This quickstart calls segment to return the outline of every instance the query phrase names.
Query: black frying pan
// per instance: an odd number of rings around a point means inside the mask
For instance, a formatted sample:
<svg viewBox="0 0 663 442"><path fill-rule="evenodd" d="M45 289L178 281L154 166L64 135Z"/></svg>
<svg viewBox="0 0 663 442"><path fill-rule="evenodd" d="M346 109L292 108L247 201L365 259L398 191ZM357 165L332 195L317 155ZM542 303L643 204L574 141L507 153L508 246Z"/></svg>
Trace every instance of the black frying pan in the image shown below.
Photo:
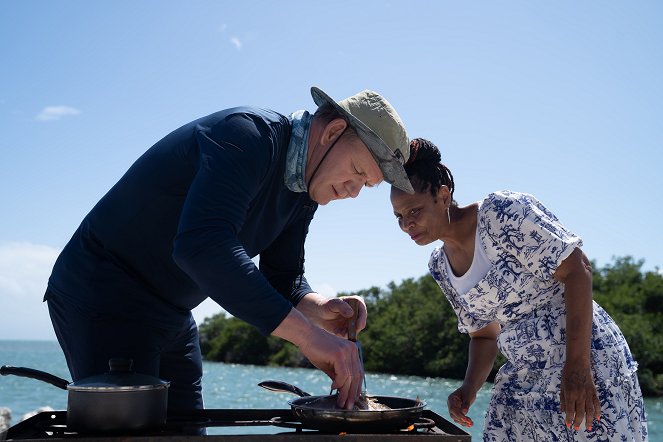
<svg viewBox="0 0 663 442"><path fill-rule="evenodd" d="M294 414L300 419L303 426L307 428L331 432L351 431L356 432L385 432L405 428L415 423L419 418L426 404L422 400L388 396L378 396L368 395L371 399L390 408L389 410L348 410L336 408L336 395L318 396L313 396L290 384L280 381L262 381L258 385L272 391L293 393L301 397L288 401Z"/></svg>

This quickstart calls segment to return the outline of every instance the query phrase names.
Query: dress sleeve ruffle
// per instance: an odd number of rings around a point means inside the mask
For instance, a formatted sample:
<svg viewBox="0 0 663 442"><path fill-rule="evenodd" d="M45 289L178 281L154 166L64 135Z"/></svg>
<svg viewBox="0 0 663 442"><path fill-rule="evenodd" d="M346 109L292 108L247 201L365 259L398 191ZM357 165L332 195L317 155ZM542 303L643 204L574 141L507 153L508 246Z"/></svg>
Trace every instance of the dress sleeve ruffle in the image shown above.
<svg viewBox="0 0 663 442"><path fill-rule="evenodd" d="M508 191L491 193L484 202L482 208L485 214L483 230L493 246L501 248L517 259L524 268L538 278L544 280L552 278L554 273L563 260L567 258L575 248L583 246L581 238L569 230L560 223L557 217L532 195Z"/></svg>

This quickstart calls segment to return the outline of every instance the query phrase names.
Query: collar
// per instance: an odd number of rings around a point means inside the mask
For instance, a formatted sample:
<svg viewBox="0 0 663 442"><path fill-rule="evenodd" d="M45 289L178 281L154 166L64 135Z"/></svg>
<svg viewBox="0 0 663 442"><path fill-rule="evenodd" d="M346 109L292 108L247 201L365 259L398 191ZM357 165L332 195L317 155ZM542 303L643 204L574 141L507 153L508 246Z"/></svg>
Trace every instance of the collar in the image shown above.
<svg viewBox="0 0 663 442"><path fill-rule="evenodd" d="M305 180L305 169L307 156L309 132L312 115L307 111L300 110L293 113L289 116L292 126L291 136L287 151L286 160L286 166L284 174L284 181L287 188L294 192L307 192L307 187Z"/></svg>

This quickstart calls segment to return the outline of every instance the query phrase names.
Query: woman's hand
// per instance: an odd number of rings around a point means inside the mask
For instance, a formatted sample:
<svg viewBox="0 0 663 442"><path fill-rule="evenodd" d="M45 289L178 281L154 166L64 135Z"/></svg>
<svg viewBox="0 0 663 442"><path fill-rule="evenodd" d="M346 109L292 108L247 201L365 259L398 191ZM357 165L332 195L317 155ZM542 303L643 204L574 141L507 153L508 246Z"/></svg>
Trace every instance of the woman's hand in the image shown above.
<svg viewBox="0 0 663 442"><path fill-rule="evenodd" d="M565 413L565 419L567 428L579 429L584 418L585 426L587 430L592 430L593 419L600 420L600 404L589 364L584 364L572 363L567 361L562 371L560 396L561 412Z"/></svg>
<svg viewBox="0 0 663 442"><path fill-rule="evenodd" d="M469 409L476 399L476 392L472 392L465 384L449 395L447 403L450 416L457 423L466 427L473 427L473 420L467 416Z"/></svg>
<svg viewBox="0 0 663 442"><path fill-rule="evenodd" d="M467 416L470 406L474 403L477 393L486 380L493 366L497 352L497 338L502 327L496 322L491 322L481 329L470 333L470 338L468 359L468 366L466 372L465 378L462 385L448 397L447 403L449 412L453 420L461 425L468 427L473 426L473 421Z"/></svg>
<svg viewBox="0 0 663 442"><path fill-rule="evenodd" d="M347 338L348 334L348 321L353 315L353 308L346 302L350 299L355 299L359 301L357 304L359 309L356 323L357 333L365 328L367 320L367 310L364 302L362 298L357 296L352 296L337 298L331 298L325 297L316 293L308 293L300 302L297 307L308 319L319 327L329 332L338 336Z"/></svg>

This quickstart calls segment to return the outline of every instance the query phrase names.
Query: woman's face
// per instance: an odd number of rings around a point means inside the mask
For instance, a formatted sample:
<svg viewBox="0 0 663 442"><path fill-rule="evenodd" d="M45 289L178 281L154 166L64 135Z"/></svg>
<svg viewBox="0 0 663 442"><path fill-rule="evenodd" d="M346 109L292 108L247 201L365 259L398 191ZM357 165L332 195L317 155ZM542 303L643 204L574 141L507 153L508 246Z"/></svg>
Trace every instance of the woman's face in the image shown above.
<svg viewBox="0 0 663 442"><path fill-rule="evenodd" d="M356 136L343 136L333 148L320 167L310 184L309 193L310 197L320 205L324 205L333 200L357 197L364 186L369 187L375 186L383 180L383 175L377 163L364 143Z"/></svg>
<svg viewBox="0 0 663 442"><path fill-rule="evenodd" d="M428 189L423 192L416 191L414 194L409 194L398 189L392 186L391 191L391 201L394 214L397 219L399 227L418 245L427 245L441 238L441 233L446 223L446 206L441 194L446 187L444 185L438 192L437 197L433 196Z"/></svg>

